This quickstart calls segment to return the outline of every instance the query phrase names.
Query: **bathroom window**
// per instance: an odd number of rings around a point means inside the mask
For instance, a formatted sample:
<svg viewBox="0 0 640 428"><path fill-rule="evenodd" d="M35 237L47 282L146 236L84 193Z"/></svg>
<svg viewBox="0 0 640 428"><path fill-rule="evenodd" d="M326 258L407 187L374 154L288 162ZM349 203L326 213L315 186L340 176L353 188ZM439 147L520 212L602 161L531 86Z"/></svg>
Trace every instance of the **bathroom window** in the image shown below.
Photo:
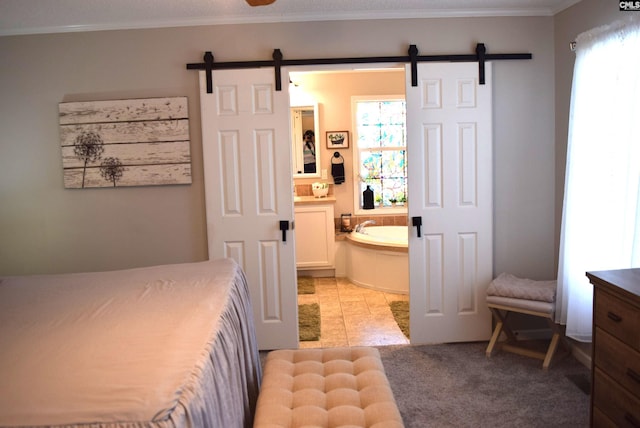
<svg viewBox="0 0 640 428"><path fill-rule="evenodd" d="M399 211L405 211L407 196L406 122L406 104L404 96L397 96L385 97L378 96L374 97L352 97L352 106L354 125L354 171L358 174L359 180L355 180L356 198L356 210L362 208L362 193L369 184L374 193L374 201L376 209L382 208L388 210L399 207Z"/></svg>

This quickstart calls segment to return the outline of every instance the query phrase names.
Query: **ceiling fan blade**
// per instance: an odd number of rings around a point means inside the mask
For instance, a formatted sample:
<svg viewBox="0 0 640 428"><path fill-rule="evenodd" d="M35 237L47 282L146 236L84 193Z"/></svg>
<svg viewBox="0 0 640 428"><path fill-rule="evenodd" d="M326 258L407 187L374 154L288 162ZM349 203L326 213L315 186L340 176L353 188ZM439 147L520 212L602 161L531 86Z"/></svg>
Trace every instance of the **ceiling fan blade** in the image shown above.
<svg viewBox="0 0 640 428"><path fill-rule="evenodd" d="M268 5L275 2L275 0L246 0L247 3L251 6L261 6Z"/></svg>

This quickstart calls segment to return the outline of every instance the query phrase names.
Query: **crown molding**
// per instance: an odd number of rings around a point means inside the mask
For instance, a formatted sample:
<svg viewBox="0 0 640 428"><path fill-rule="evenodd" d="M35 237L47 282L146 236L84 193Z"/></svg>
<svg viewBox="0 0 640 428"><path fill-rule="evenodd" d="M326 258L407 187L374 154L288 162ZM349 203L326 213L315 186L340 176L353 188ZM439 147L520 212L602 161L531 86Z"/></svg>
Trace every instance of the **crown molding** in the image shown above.
<svg viewBox="0 0 640 428"><path fill-rule="evenodd" d="M0 36L12 36L23 35L122 30L221 25L230 25L297 22L330 21L341 21L403 19L456 18L503 17L553 16L554 14L571 6L581 0L567 0L561 7L554 10L547 8L474 9L461 10L443 9L424 11L409 11L405 10L389 11L382 11L315 13L306 13L285 15L267 14L215 17L198 17L179 19L139 21L116 23L103 23L76 25L67 25L0 29Z"/></svg>

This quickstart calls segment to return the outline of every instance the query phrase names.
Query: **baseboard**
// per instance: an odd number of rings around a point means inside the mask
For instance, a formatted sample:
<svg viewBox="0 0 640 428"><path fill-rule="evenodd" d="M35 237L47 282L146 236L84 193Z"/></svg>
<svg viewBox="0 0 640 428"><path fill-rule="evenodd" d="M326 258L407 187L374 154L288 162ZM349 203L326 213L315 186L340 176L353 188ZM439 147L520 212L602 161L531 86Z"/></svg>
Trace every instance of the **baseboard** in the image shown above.
<svg viewBox="0 0 640 428"><path fill-rule="evenodd" d="M590 344L586 344L578 342L568 339L572 351L572 355L582 364L588 368L591 368L592 363L591 348Z"/></svg>

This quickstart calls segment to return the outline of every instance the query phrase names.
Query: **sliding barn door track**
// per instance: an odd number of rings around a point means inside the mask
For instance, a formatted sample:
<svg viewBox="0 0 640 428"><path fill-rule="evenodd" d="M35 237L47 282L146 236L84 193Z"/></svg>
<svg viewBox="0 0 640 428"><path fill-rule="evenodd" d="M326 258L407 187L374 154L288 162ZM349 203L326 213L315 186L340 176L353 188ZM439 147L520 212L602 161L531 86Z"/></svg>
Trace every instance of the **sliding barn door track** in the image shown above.
<svg viewBox="0 0 640 428"><path fill-rule="evenodd" d="M404 56L337 58L303 59L284 59L281 49L274 49L272 60L256 61L214 62L214 57L211 51L207 51L204 55L202 63L191 63L186 66L188 70L206 70L207 93L212 93L212 71L218 69L235 69L269 67L273 67L275 74L275 83L276 91L281 91L282 85L281 67L286 66L298 66L344 64L385 63L411 63L411 76L412 86L417 86L418 79L417 72L417 62L478 62L479 68L479 84L485 84L485 62L499 60L519 60L532 59L532 54L528 53L498 54L488 54L484 43L477 43L474 54L424 55L419 55L417 46L412 44L408 50L408 55Z"/></svg>

